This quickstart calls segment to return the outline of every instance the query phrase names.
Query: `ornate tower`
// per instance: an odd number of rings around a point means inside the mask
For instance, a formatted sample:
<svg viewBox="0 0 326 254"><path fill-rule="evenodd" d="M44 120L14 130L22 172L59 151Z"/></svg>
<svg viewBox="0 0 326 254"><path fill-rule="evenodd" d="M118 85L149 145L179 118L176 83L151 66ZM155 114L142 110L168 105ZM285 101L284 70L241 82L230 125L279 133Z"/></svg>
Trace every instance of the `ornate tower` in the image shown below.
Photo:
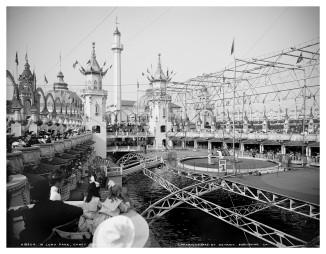
<svg viewBox="0 0 326 254"><path fill-rule="evenodd" d="M22 114L22 118L25 119L30 116L31 116L31 106L35 104L33 92L36 90L35 85L35 74L31 72L29 63L28 62L28 57L26 52L25 60L26 62L24 66L25 67L21 75L20 74L18 79L19 83L18 88L21 96L22 104L23 106L21 114Z"/></svg>
<svg viewBox="0 0 326 254"><path fill-rule="evenodd" d="M121 123L121 71L121 51L123 50L123 46L120 42L120 39L121 35L117 27L118 23L116 20L116 29L113 34L114 38L114 42L111 46L111 50L113 51L114 59L114 64L113 62L114 68L114 92L113 103L115 107L115 110L117 110L117 119L118 123Z"/></svg>
<svg viewBox="0 0 326 254"><path fill-rule="evenodd" d="M83 98L84 110L84 115L83 120L85 121L86 129L93 132L93 139L96 143L94 144L97 155L103 157L101 158L106 158L106 141L107 137L106 130L106 122L104 118L106 110L107 91L102 90L102 79L105 75L107 71L103 72L101 67L100 68L96 59L95 48L95 44L93 41L93 47L90 60L88 62L86 68L81 67L80 72L85 76L86 82L86 89L82 89L81 97Z"/></svg>
<svg viewBox="0 0 326 254"><path fill-rule="evenodd" d="M158 54L158 65L157 70L151 82L153 90L153 96L149 101L150 113L149 126L149 130L151 133L155 133L156 147L157 148L164 146L164 144L167 144L166 140L167 132L171 130L172 124L169 115L170 108L171 96L166 93L167 89L168 78L163 73L161 65L160 54Z"/></svg>

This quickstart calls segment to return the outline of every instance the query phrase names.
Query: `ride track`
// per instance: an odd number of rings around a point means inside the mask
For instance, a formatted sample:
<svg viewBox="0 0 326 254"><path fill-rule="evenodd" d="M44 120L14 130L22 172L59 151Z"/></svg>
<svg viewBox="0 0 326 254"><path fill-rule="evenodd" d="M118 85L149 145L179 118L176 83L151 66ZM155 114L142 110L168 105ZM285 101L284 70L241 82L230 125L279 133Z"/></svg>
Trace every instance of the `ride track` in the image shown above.
<svg viewBox="0 0 326 254"><path fill-rule="evenodd" d="M225 222L265 241L277 247L302 247L307 246L308 243L300 239L268 226L245 216L260 211L270 206L284 202L285 201L278 201L275 203L268 198L261 190L257 190L257 196L246 186L247 190L243 191L232 183L230 187L226 180L203 175L203 174L190 177L193 174L187 174L188 178L199 181L202 181L200 183L180 189L160 176L145 168L144 167L143 173L166 189L172 193L149 206L141 215L151 224L156 219L162 216L172 209L184 203L186 203L199 209ZM225 189L235 193L250 197L244 194L250 193L252 198L263 203L258 203L239 207L225 208L201 198L199 197L202 195L218 189ZM278 196L273 195L274 201ZM277 206L280 208L287 209L281 206ZM264 197L266 200L259 198ZM234 191L236 188L238 192Z"/></svg>

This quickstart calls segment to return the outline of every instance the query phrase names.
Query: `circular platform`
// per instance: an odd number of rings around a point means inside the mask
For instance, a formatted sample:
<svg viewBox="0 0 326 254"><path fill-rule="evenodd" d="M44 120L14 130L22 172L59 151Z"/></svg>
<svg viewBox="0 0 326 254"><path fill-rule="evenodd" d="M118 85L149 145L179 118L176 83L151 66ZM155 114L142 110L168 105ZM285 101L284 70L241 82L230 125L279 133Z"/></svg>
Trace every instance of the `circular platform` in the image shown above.
<svg viewBox="0 0 326 254"><path fill-rule="evenodd" d="M242 170L253 170L265 168L269 168L277 166L277 163L270 161L261 160L255 159L239 158L236 164L236 168ZM192 158L183 160L182 163L191 167L197 168L212 169L217 169L218 167L218 159L216 158L212 158L212 162L215 164L208 164L208 159L207 157L205 158ZM226 168L229 169L233 169L231 162L227 158L226 163Z"/></svg>

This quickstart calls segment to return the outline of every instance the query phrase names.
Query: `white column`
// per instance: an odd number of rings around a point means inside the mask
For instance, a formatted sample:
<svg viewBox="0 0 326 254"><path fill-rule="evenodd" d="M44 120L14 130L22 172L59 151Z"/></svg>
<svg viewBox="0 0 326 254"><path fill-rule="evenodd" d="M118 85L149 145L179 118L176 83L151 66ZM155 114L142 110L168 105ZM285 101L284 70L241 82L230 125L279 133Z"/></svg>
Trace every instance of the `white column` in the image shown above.
<svg viewBox="0 0 326 254"><path fill-rule="evenodd" d="M114 34L114 43L113 43L111 48L113 52L114 58L114 63L113 61L114 69L114 93L113 102L115 106L116 104L116 110L121 110L121 51L123 50L123 46L120 42L120 33L117 28ZM121 111L117 116L118 123L121 123Z"/></svg>

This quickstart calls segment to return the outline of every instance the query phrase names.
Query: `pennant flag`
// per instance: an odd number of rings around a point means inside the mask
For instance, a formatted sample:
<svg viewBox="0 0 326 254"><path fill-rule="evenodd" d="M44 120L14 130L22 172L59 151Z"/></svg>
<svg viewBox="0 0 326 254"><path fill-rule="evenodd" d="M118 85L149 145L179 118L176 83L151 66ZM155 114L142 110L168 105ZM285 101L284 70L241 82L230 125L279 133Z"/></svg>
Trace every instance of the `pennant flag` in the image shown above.
<svg viewBox="0 0 326 254"><path fill-rule="evenodd" d="M90 63L90 59L87 63L88 65Z"/></svg>
<svg viewBox="0 0 326 254"><path fill-rule="evenodd" d="M142 76L144 76L145 75L142 71Z"/></svg>
<svg viewBox="0 0 326 254"><path fill-rule="evenodd" d="M103 65L104 67L106 64L106 60Z"/></svg>
<svg viewBox="0 0 326 254"><path fill-rule="evenodd" d="M300 55L298 58L296 63L298 64L299 63L303 60L302 53L302 51Z"/></svg>
<svg viewBox="0 0 326 254"><path fill-rule="evenodd" d="M45 75L44 76L44 80L47 85L48 83L48 81Z"/></svg>
<svg viewBox="0 0 326 254"><path fill-rule="evenodd" d="M77 59L74 64L73 62L73 68L75 68L78 63Z"/></svg>
<svg viewBox="0 0 326 254"><path fill-rule="evenodd" d="M231 50L231 56L234 52L234 38L233 40Z"/></svg>
<svg viewBox="0 0 326 254"><path fill-rule="evenodd" d="M111 69L112 68L112 64L109 68Z"/></svg>
<svg viewBox="0 0 326 254"><path fill-rule="evenodd" d="M19 65L18 58L18 52L16 50L16 56L15 61L17 65Z"/></svg>

